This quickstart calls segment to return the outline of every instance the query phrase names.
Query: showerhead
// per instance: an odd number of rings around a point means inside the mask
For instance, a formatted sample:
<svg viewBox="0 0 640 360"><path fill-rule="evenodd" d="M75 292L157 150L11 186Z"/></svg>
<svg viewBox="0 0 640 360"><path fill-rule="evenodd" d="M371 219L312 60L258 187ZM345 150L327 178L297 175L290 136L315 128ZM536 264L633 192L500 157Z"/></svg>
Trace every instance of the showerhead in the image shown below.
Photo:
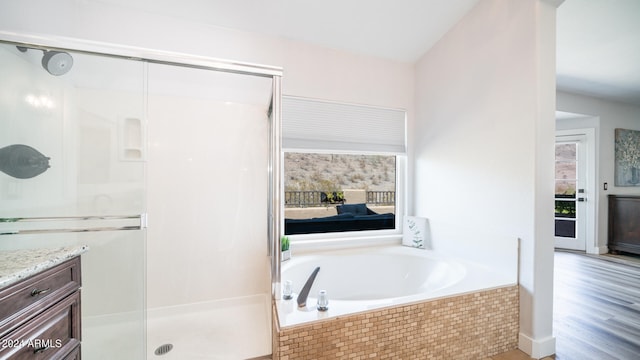
<svg viewBox="0 0 640 360"><path fill-rule="evenodd" d="M42 50L43 53L42 58L42 66L48 73L52 75L57 76L63 75L69 72L73 66L73 58L69 53L62 51L54 51ZM26 53L30 48L22 46L16 46L20 52Z"/></svg>
<svg viewBox="0 0 640 360"><path fill-rule="evenodd" d="M43 68L52 75L57 76L64 75L72 68L73 64L73 57L69 53L60 51L50 51L42 49L43 53L43 57L41 61ZM20 52L25 53L32 48L21 46L16 46Z"/></svg>
<svg viewBox="0 0 640 360"><path fill-rule="evenodd" d="M69 53L56 51L45 51L42 60L42 65L44 69L48 71L51 75L58 76L66 74L73 66L73 57Z"/></svg>

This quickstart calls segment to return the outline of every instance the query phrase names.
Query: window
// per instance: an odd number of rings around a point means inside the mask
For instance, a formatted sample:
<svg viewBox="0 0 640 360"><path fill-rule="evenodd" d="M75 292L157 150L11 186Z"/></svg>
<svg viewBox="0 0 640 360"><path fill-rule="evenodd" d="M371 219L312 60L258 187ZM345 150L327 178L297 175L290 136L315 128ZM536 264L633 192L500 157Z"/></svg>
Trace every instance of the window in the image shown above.
<svg viewBox="0 0 640 360"><path fill-rule="evenodd" d="M577 156L577 142L569 143L557 143L555 146L555 174L555 237L576 238L576 197L578 161Z"/></svg>
<svg viewBox="0 0 640 360"><path fill-rule="evenodd" d="M396 155L366 155L307 153L289 152L284 155L285 215L285 235L316 233L395 229L396 197Z"/></svg>
<svg viewBox="0 0 640 360"><path fill-rule="evenodd" d="M289 97L284 97L282 109L283 126L284 192L284 235L339 233L346 237L349 232L376 231L397 232L404 196L402 184L405 178L405 111Z"/></svg>

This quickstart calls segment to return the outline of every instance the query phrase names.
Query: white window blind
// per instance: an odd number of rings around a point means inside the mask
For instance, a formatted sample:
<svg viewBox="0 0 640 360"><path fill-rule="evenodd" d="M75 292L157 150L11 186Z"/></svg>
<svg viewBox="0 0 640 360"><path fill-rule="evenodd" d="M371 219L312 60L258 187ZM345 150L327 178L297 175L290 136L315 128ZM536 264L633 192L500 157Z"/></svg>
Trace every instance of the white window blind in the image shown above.
<svg viewBox="0 0 640 360"><path fill-rule="evenodd" d="M335 151L389 153L402 154L406 152L406 111L324 101L284 96L282 100L282 119L283 149L288 150L324 150Z"/></svg>

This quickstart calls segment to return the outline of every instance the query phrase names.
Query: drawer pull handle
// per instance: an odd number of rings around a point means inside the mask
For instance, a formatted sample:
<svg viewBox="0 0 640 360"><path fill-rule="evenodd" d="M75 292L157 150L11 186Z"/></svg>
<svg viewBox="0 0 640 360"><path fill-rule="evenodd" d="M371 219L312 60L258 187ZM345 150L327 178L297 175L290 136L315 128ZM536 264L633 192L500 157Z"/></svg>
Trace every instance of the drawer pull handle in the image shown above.
<svg viewBox="0 0 640 360"><path fill-rule="evenodd" d="M32 297L38 296L42 294L44 294L50 291L50 288L42 289L40 289L40 290L36 288L37 289L33 289L30 294L31 294Z"/></svg>
<svg viewBox="0 0 640 360"><path fill-rule="evenodd" d="M34 349L33 353L36 354L42 353L48 349L49 349L49 346L44 346L42 347L41 347Z"/></svg>

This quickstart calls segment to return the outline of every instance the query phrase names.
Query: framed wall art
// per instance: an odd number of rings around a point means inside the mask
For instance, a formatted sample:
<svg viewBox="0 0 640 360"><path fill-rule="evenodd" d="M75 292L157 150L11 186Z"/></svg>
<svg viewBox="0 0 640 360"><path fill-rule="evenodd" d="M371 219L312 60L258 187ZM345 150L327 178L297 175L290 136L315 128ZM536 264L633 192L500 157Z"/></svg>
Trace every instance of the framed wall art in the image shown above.
<svg viewBox="0 0 640 360"><path fill-rule="evenodd" d="M615 129L615 186L640 186L640 131L623 129Z"/></svg>

